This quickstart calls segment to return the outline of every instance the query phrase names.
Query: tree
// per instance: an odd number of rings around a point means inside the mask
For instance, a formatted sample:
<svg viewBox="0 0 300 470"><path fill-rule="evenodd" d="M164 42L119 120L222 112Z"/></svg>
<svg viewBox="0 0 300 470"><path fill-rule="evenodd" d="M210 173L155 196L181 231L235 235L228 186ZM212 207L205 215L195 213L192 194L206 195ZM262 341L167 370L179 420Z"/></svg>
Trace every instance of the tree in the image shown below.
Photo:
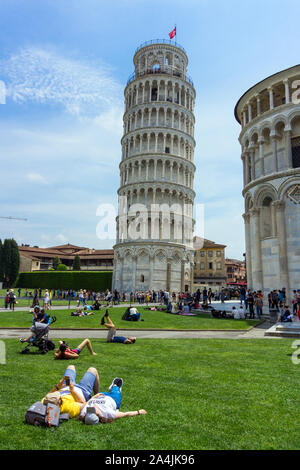
<svg viewBox="0 0 300 470"><path fill-rule="evenodd" d="M19 251L17 243L14 239L5 239L2 248L2 262L1 262L3 269L3 278L5 282L8 286L13 286L17 279L19 273L20 259Z"/></svg>
<svg viewBox="0 0 300 470"><path fill-rule="evenodd" d="M75 255L73 263L73 269L74 271L78 271L81 270L81 261L79 255Z"/></svg>
<svg viewBox="0 0 300 470"><path fill-rule="evenodd" d="M57 256L56 256L53 261L53 269L56 270L57 270L59 264L61 264L61 261L59 257Z"/></svg>
<svg viewBox="0 0 300 470"><path fill-rule="evenodd" d="M68 271L68 267L64 264L61 263L58 265L56 270L59 271Z"/></svg>

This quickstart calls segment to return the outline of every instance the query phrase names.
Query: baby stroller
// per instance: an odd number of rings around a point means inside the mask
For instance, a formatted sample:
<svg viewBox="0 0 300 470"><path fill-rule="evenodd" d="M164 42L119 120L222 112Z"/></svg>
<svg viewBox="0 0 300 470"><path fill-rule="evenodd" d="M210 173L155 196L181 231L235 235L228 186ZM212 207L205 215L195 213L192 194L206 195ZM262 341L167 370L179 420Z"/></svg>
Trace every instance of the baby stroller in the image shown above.
<svg viewBox="0 0 300 470"><path fill-rule="evenodd" d="M31 330L34 334L34 335L29 341L25 349L21 351L21 354L25 354L29 352L32 346L37 347L42 354L46 354L50 350L55 350L55 345L52 341L48 339L49 329L50 324L52 324L56 321L56 317L46 316L49 317L45 323L34 321Z"/></svg>

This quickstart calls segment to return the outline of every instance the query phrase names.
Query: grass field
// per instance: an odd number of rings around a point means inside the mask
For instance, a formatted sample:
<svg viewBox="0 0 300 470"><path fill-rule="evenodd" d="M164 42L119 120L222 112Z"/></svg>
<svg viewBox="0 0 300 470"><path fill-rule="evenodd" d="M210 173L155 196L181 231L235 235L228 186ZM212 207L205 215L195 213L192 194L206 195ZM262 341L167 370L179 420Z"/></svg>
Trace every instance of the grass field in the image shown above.
<svg viewBox="0 0 300 470"><path fill-rule="evenodd" d="M183 316L168 314L164 312L146 310L140 306L139 309L143 321L133 322L123 321L122 317L125 311L125 307L114 307L109 309L109 313L117 328L122 329L193 329L201 329L205 330L212 329L236 329L241 330L249 328L259 323L257 320L237 320L215 319L210 317L210 314L200 314L196 316ZM94 315L83 317L74 317L70 315L71 310L51 310L51 315L57 316L57 320L50 328L100 328L100 321L106 309L104 308L99 311L96 311ZM32 317L27 311L8 311L0 311L0 327L31 327Z"/></svg>
<svg viewBox="0 0 300 470"><path fill-rule="evenodd" d="M32 403L40 399L63 375L66 362L55 361L50 353L44 356L33 354L24 356L19 354L20 346L15 340L5 340L7 352L7 364L0 365L1 395L0 420L0 449L104 449L108 450L143 449L155 450L236 449L300 449L300 434L297 410L300 406L299 385L299 366L293 365L290 358L292 340L156 340L144 339L131 346L107 343L103 340L93 340L93 346L99 356L91 357L85 350L75 364L79 380L89 366L96 366L99 372L102 392L108 387L115 376L120 376L124 379L122 411L130 411L143 408L148 411L148 415L123 419L110 424L94 426L86 426L75 419L61 425L55 432L42 428L35 428L24 423L25 412ZM74 347L80 340L67 340Z"/></svg>

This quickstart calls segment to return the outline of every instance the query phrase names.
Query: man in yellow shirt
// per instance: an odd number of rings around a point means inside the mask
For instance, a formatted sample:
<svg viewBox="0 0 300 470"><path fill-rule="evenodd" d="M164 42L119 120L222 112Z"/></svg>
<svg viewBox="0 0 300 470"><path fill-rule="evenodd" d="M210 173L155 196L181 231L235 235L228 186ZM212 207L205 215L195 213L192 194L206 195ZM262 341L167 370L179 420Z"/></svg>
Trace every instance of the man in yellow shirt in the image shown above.
<svg viewBox="0 0 300 470"><path fill-rule="evenodd" d="M71 365L66 369L63 377L42 400L43 404L52 403L58 405L61 413L68 413L70 418L78 416L88 400L91 398L93 393L95 394L99 393L99 376L96 368L90 367L78 385L76 382L76 373L75 366Z"/></svg>

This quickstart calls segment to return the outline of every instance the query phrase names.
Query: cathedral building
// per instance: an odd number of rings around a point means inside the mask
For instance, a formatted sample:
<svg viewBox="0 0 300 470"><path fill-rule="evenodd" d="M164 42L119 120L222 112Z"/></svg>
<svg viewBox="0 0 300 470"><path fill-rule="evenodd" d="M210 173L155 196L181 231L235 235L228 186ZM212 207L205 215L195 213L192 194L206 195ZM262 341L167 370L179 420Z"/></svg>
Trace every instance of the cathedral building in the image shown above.
<svg viewBox="0 0 300 470"><path fill-rule="evenodd" d="M271 290L285 288L287 292L287 301L291 300L292 290L300 287L300 64L279 72L263 80L252 87L240 98L235 108L235 117L241 125L241 132L239 138L242 150L243 174L244 181L243 193L245 204L244 220L245 224L247 279L249 288L263 291L266 297Z"/></svg>

